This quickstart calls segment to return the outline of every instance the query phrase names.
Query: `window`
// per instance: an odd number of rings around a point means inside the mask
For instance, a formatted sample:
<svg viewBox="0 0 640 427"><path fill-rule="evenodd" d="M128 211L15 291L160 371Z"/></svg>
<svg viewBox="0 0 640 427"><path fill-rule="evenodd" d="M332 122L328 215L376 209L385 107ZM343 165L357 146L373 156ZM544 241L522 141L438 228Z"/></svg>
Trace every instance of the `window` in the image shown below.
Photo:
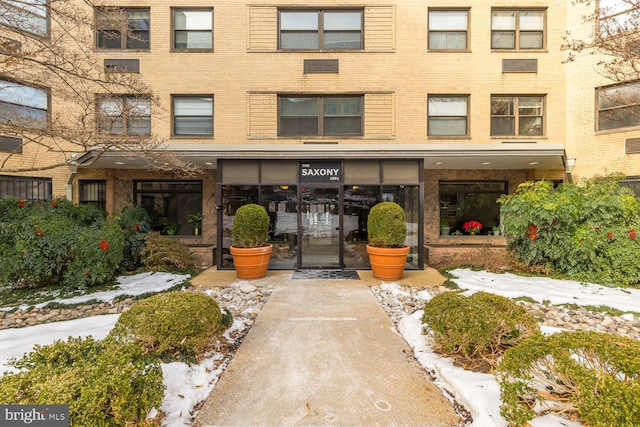
<svg viewBox="0 0 640 427"><path fill-rule="evenodd" d="M97 10L97 20L96 24L97 36L97 47L104 49L149 49L150 33L150 18L149 9L135 9L109 8Z"/></svg>
<svg viewBox="0 0 640 427"><path fill-rule="evenodd" d="M605 130L637 126L640 124L640 81L626 84L613 86L597 89L598 115L597 121L598 130Z"/></svg>
<svg viewBox="0 0 640 427"><path fill-rule="evenodd" d="M628 188L634 192L636 196L636 197L640 197L640 177L629 177L625 179L623 179L620 183L620 185Z"/></svg>
<svg viewBox="0 0 640 427"><path fill-rule="evenodd" d="M18 126L42 128L46 126L48 118L48 93L46 90L4 80L0 80L0 121Z"/></svg>
<svg viewBox="0 0 640 427"><path fill-rule="evenodd" d="M483 227L480 234L486 234L490 231L494 231L500 225L500 205L496 202L500 196L507 193L507 182L503 181L440 181L439 186L440 220L441 224L446 224L452 228L451 233L459 232L464 233L462 227L465 222L472 220L479 221Z"/></svg>
<svg viewBox="0 0 640 427"><path fill-rule="evenodd" d="M134 199L136 204L144 208L150 215L153 229L164 234L192 235L192 228L188 223L189 214L203 212L202 203L202 181L134 181Z"/></svg>
<svg viewBox="0 0 640 427"><path fill-rule="evenodd" d="M280 49L307 49L311 50L326 49L362 49L363 44L362 37L362 10L335 10L329 11L297 10L281 10L280 15L280 22L279 41Z"/></svg>
<svg viewBox="0 0 640 427"><path fill-rule="evenodd" d="M544 96L491 96L491 136L538 136L543 135L543 110Z"/></svg>
<svg viewBox="0 0 640 427"><path fill-rule="evenodd" d="M433 95L428 96L428 135L433 136L463 136L468 134L468 96L450 95L452 96Z"/></svg>
<svg viewBox="0 0 640 427"><path fill-rule="evenodd" d="M110 135L119 135L138 136L151 134L151 118L150 113L151 107L149 98L132 96L109 96L99 98L98 105L98 129L101 134Z"/></svg>
<svg viewBox="0 0 640 427"><path fill-rule="evenodd" d="M491 49L544 49L544 37L545 11L541 10L493 10L491 22L492 33L491 44Z"/></svg>
<svg viewBox="0 0 640 427"><path fill-rule="evenodd" d="M615 0L598 0L597 4L598 10L598 27L600 38L606 38L614 36L622 33L633 32L637 30L638 9L636 5L627 1Z"/></svg>
<svg viewBox="0 0 640 427"><path fill-rule="evenodd" d="M9 176L0 176L0 198L5 197L9 197L22 198L30 202L34 202L50 200L52 196L52 178L25 177Z"/></svg>
<svg viewBox="0 0 640 427"><path fill-rule="evenodd" d="M79 204L92 204L102 208L102 209L106 209L106 180L79 180Z"/></svg>
<svg viewBox="0 0 640 427"><path fill-rule="evenodd" d="M362 135L362 110L363 96L302 96L298 97L280 96L279 101L279 136L285 136Z"/></svg>
<svg viewBox="0 0 640 427"><path fill-rule="evenodd" d="M212 29L213 22L212 17L213 13L211 9L205 10L175 9L173 12L173 20L174 32L173 49L196 50L212 50L213 46Z"/></svg>
<svg viewBox="0 0 640 427"><path fill-rule="evenodd" d="M46 4L48 0L4 0L0 2L0 24L2 24L20 31L24 31L45 38L48 34L48 20Z"/></svg>
<svg viewBox="0 0 640 427"><path fill-rule="evenodd" d="M428 19L429 33L429 49L434 50L467 50L468 25L468 10L430 10Z"/></svg>
<svg viewBox="0 0 640 427"><path fill-rule="evenodd" d="M181 96L173 96L173 135L178 136L213 136L213 95L191 96Z"/></svg>

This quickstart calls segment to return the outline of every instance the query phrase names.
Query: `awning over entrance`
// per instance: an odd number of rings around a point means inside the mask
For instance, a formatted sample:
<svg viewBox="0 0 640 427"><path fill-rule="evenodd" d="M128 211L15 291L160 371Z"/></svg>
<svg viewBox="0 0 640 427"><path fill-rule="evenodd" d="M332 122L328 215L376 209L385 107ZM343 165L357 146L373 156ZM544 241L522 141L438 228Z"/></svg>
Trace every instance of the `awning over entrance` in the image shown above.
<svg viewBox="0 0 640 427"><path fill-rule="evenodd" d="M485 144L398 144L391 142L384 144L257 144L253 145L241 144L166 144L165 150L198 167L205 169L216 168L218 160L231 159L363 159L424 159L424 169L530 169L565 170L566 158L563 143L507 143ZM148 160L134 153L111 151L104 153L92 151L85 154L78 159L78 167L118 169L146 169L149 165Z"/></svg>

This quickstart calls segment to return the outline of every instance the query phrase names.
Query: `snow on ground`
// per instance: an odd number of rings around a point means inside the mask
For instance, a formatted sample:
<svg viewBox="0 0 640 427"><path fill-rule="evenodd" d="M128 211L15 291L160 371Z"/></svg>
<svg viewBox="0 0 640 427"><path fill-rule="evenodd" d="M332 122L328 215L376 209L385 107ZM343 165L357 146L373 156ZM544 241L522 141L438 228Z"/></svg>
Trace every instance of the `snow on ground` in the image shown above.
<svg viewBox="0 0 640 427"><path fill-rule="evenodd" d="M426 370L435 373L437 385L453 394L452 398L464 405L473 417L472 427L500 427L508 425L499 413L500 400L499 387L493 375L466 371L453 365L451 360L437 355L430 347L428 337L422 334L421 310L403 318L398 325L399 331L414 351L416 358ZM640 312L640 291L632 289L621 290L597 285L535 277L525 277L459 269L452 272L459 287L473 292L482 290L509 297L528 296L538 301L549 300L552 304L571 303L582 305L605 305L628 311ZM227 362L221 362L222 354L214 353L199 364L190 366L177 362L161 365L167 390L161 408L166 414L164 426L191 426L191 412L198 403L206 398L213 389ZM118 315L104 315L95 317L0 331L0 371L7 371L6 360L31 351L34 344L47 344L57 340L66 340L68 336L92 336L97 339L104 338L114 325ZM131 295L143 287L145 292L159 292L187 280L185 276L146 273L121 279L121 289L86 296L86 300L98 298L109 302L121 294ZM530 421L531 427L581 426L577 423L549 415ZM392 288L397 296L403 292L397 284L384 284ZM245 325L238 325L235 320L232 329L242 329ZM57 301L64 303L80 302L75 299ZM422 295L426 301L430 295L423 291Z"/></svg>

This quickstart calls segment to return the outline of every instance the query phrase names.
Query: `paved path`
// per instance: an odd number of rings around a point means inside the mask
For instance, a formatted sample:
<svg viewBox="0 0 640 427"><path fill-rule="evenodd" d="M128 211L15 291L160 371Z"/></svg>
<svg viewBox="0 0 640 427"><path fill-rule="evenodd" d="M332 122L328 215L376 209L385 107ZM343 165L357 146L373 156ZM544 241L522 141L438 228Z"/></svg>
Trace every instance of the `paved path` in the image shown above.
<svg viewBox="0 0 640 427"><path fill-rule="evenodd" d="M434 426L440 427L457 425L459 418L441 392L427 378L404 340L393 332L390 320L368 287L358 281L341 281L287 280L277 285L253 326L196 418L195 427L214 426Z"/></svg>

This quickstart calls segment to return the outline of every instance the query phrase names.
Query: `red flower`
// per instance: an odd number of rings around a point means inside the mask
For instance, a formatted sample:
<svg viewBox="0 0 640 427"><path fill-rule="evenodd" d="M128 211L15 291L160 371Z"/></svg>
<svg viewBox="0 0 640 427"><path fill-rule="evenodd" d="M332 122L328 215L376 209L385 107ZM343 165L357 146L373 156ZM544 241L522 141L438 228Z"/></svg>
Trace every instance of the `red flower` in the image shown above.
<svg viewBox="0 0 640 427"><path fill-rule="evenodd" d="M536 225L531 224L530 226L529 224L529 230L527 234L529 239L533 242L535 242L538 238L538 229Z"/></svg>
<svg viewBox="0 0 640 427"><path fill-rule="evenodd" d="M134 227L133 227L136 232L138 232L140 229L139 224L135 224Z"/></svg>
<svg viewBox="0 0 640 427"><path fill-rule="evenodd" d="M102 249L104 253L106 253L109 246L109 245L108 241L104 240L100 240L99 245L101 249Z"/></svg>
<svg viewBox="0 0 640 427"><path fill-rule="evenodd" d="M55 209L56 207L57 209L57 203L54 201L51 202L51 207Z"/></svg>
<svg viewBox="0 0 640 427"><path fill-rule="evenodd" d="M629 227L629 232L634 232L635 231L633 227Z"/></svg>
<svg viewBox="0 0 640 427"><path fill-rule="evenodd" d="M611 232L608 232L607 236L609 240L612 240L613 238L613 232L609 231Z"/></svg>
<svg viewBox="0 0 640 427"><path fill-rule="evenodd" d="M40 236L44 235L44 231L38 228L38 229L35 230L35 234L38 236Z"/></svg>
<svg viewBox="0 0 640 427"><path fill-rule="evenodd" d="M85 275L88 279L89 278L91 274L89 270L86 270Z"/></svg>
<svg viewBox="0 0 640 427"><path fill-rule="evenodd" d="M471 221L468 221L463 224L463 228L465 232L471 232L475 233L479 232L482 228L483 227L481 223L477 221L473 220L469 220Z"/></svg>
<svg viewBox="0 0 640 427"><path fill-rule="evenodd" d="M636 237L636 233L635 231L631 231L629 234L629 236L631 239L635 239Z"/></svg>
<svg viewBox="0 0 640 427"><path fill-rule="evenodd" d="M22 198L19 198L18 202L18 206L19 208L23 208L25 205L25 199L21 197Z"/></svg>

